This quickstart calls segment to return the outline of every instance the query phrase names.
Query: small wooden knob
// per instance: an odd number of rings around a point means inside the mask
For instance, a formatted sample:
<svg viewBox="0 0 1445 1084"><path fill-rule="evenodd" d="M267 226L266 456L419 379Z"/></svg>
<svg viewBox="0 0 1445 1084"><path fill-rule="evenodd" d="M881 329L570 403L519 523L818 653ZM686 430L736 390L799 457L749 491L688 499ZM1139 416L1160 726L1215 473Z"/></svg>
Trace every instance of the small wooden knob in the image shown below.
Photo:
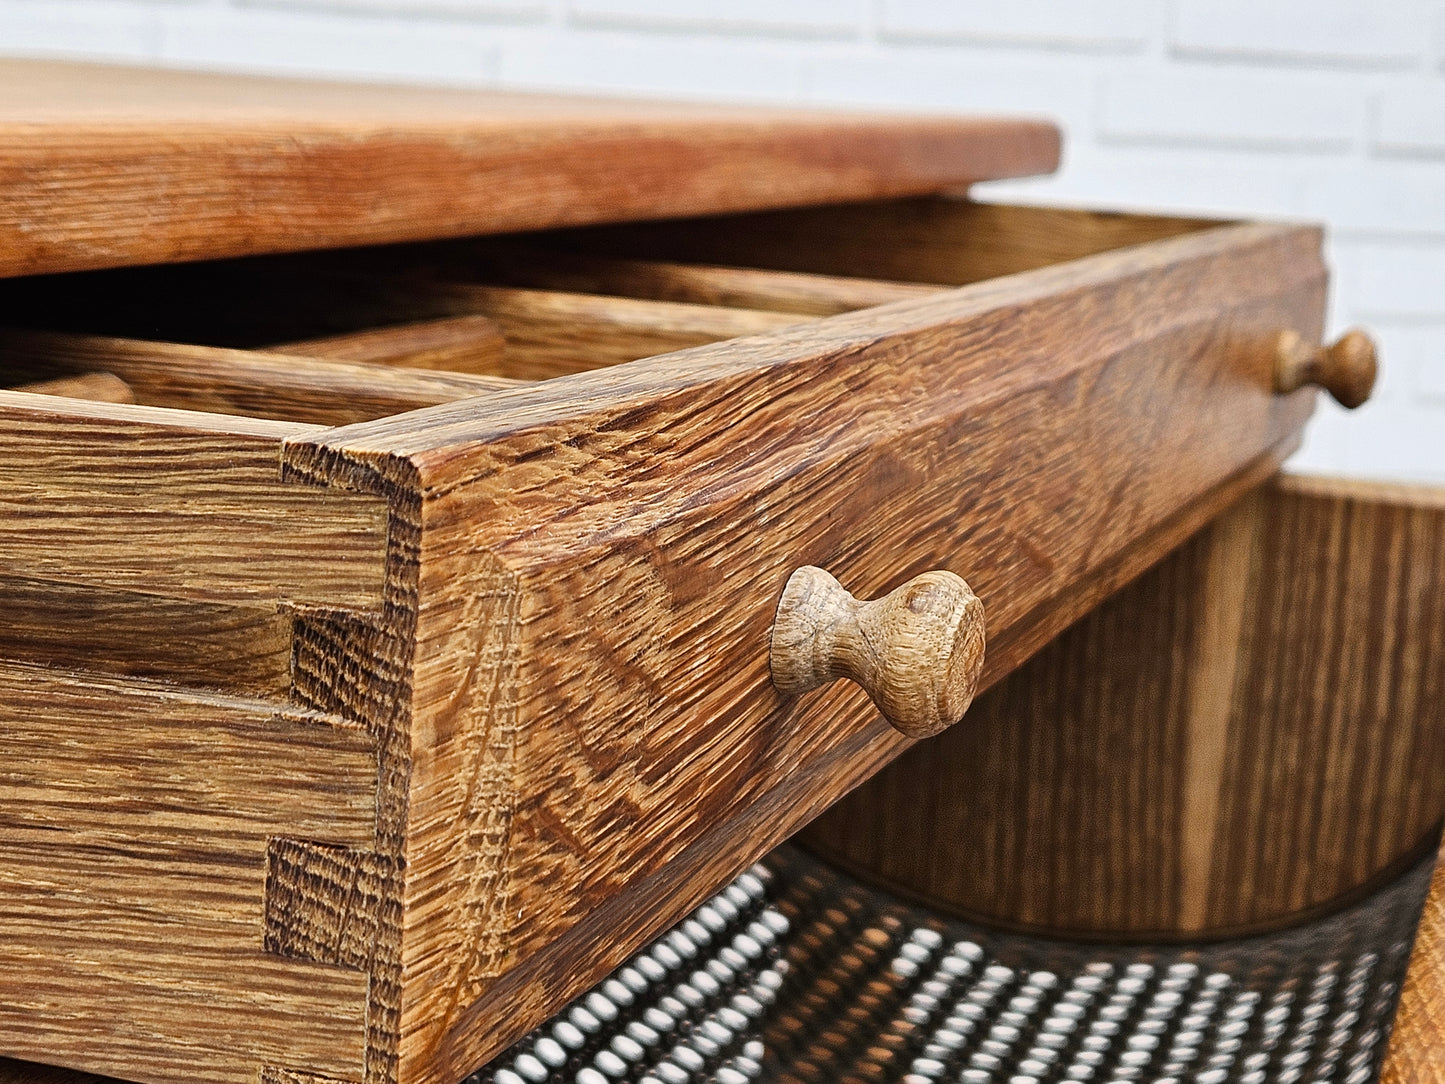
<svg viewBox="0 0 1445 1084"><path fill-rule="evenodd" d="M797 695L841 677L853 679L866 690L884 717L898 730L912 737L925 737L940 732L960 720L971 703L982 667L985 643L983 605L962 578L945 570L921 574L877 601L858 601L824 569L803 565L791 575L783 591L772 630L770 660L773 684L783 694Z"/></svg>
<svg viewBox="0 0 1445 1084"><path fill-rule="evenodd" d="M1275 389L1281 393L1290 393L1310 383L1323 388L1342 406L1354 410L1371 396L1378 373L1377 349L1371 338L1361 329L1350 329L1331 346L1313 346L1292 330L1281 332L1276 341Z"/></svg>

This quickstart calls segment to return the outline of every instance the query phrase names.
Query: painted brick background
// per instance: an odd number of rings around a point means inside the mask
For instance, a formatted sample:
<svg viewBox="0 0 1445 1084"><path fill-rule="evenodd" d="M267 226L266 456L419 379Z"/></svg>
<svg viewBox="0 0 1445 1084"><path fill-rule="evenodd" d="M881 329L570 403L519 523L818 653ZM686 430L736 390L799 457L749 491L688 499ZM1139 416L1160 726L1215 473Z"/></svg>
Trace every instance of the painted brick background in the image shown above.
<svg viewBox="0 0 1445 1084"><path fill-rule="evenodd" d="M90 0L0 0L0 54L81 56L191 67L414 80L469 85L945 111L1002 110L1048 114L1066 125L1066 165L1056 178L983 187L984 198L1319 219L1329 223L1336 281L1331 330L1358 323L1373 329L1382 347L1386 375L1374 401L1353 415L1325 406L1295 466L1377 477L1445 482L1445 0L727 0Z"/></svg>

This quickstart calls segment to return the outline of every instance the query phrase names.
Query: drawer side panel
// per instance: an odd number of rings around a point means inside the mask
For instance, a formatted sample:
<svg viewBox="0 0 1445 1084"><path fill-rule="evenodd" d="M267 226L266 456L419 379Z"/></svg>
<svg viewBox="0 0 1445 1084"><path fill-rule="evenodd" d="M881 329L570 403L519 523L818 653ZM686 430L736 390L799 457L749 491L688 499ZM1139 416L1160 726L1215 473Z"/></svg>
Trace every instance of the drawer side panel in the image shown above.
<svg viewBox="0 0 1445 1084"><path fill-rule="evenodd" d="M359 1079L364 1059L367 972L284 958L264 946L270 840L294 831L342 844L371 845L376 825L377 760L372 736L342 720L263 700L5 661L0 666L0 846L0 1053L55 1062L153 1084L203 1079L252 1084L264 1064L296 1064Z"/></svg>
<svg viewBox="0 0 1445 1084"><path fill-rule="evenodd" d="M218 602L284 601L328 607L380 608L386 538L385 503L368 495L330 492L281 482L281 441L308 428L117 404L91 404L0 390L0 441L7 451L0 465L0 569L8 574Z"/></svg>

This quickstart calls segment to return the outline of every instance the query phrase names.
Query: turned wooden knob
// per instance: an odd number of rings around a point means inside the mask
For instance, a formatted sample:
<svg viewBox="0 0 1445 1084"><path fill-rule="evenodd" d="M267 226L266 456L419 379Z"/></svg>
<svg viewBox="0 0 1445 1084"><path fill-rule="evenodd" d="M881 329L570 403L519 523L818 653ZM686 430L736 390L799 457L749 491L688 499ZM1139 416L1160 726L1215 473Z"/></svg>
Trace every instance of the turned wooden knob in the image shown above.
<svg viewBox="0 0 1445 1084"><path fill-rule="evenodd" d="M877 601L858 601L822 568L803 566L791 575L783 591L772 630L770 662L774 686L784 694L797 695L841 677L853 679L866 690L884 717L898 730L912 737L927 737L957 723L971 703L984 660L984 606L961 577L946 571L933 571L917 576Z"/></svg>
<svg viewBox="0 0 1445 1084"><path fill-rule="evenodd" d="M1312 345L1292 330L1281 332L1276 342L1275 388L1279 393L1290 393L1310 383L1323 388L1342 406L1353 409L1363 404L1371 395L1378 373L1377 351L1374 342L1360 329L1351 329L1329 347Z"/></svg>

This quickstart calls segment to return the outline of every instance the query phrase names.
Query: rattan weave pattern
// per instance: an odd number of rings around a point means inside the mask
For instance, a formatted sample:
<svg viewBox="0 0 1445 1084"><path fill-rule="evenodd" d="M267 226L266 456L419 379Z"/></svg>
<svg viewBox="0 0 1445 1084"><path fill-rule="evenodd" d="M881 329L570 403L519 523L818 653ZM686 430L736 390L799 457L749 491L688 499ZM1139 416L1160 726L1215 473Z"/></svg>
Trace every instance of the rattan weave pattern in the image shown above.
<svg viewBox="0 0 1445 1084"><path fill-rule="evenodd" d="M1269 936L1192 946L1101 946L995 932L937 915L850 879L795 848L781 847L586 994L468 1079L464 1084L744 1084L751 1079L806 1084L958 1081L968 1084L1124 1084L1295 1084L1299 1082L1362 1084L1375 1080L1430 873L1429 861L1349 910Z"/></svg>

